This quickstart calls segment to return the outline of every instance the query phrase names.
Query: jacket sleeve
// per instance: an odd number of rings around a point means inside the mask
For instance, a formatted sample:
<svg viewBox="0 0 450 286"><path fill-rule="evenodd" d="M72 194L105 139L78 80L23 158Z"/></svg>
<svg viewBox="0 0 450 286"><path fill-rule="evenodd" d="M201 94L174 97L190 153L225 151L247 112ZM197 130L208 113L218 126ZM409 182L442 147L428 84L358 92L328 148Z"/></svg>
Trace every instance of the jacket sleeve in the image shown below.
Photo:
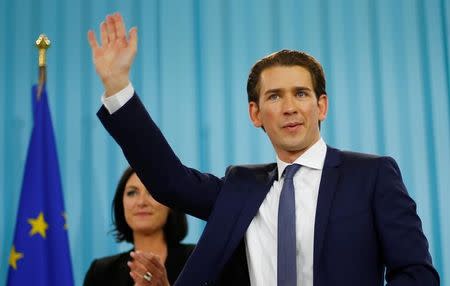
<svg viewBox="0 0 450 286"><path fill-rule="evenodd" d="M119 145L131 166L155 199L166 205L202 219L207 220L216 199L223 183L222 180L210 174L203 173L183 165L173 151L159 129L151 118L135 92L131 99L117 111L110 115L103 105L97 114L104 127Z"/></svg>
<svg viewBox="0 0 450 286"><path fill-rule="evenodd" d="M439 285L439 276L437 272L433 267L431 258L428 248L428 242L422 230L421 222L416 210L416 205L412 198L408 195L406 188L402 180L401 174L397 164L392 158L384 157L379 160L378 171L374 195L374 206L375 218L382 249L382 256L386 265L386 276L387 286Z"/></svg>

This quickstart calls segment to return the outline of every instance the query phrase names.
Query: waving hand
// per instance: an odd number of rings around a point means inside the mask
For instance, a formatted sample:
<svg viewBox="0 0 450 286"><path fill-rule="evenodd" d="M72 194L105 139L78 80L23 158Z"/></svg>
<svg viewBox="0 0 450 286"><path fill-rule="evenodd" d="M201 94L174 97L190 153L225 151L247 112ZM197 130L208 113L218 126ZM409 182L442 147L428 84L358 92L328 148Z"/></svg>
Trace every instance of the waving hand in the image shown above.
<svg viewBox="0 0 450 286"><path fill-rule="evenodd" d="M124 20L119 13L107 16L105 21L101 23L101 46L97 41L95 34L91 29L88 33L88 40L91 47L93 60L96 70L102 81L105 88L105 96L111 96L127 86L129 82L129 75L130 69L137 51L137 28L130 29L128 39L126 32Z"/></svg>

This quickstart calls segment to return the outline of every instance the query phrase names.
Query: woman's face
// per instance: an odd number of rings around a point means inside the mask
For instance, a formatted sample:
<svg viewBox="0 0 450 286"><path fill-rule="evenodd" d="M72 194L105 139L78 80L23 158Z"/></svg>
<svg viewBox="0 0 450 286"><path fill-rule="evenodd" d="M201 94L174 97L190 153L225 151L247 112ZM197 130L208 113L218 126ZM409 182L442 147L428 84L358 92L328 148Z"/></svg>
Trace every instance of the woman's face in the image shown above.
<svg viewBox="0 0 450 286"><path fill-rule="evenodd" d="M169 208L159 203L152 197L136 174L134 172L128 180L125 186L125 190L123 196L123 204L126 223L132 228L133 234L139 233L142 234L149 234L162 231L167 219Z"/></svg>

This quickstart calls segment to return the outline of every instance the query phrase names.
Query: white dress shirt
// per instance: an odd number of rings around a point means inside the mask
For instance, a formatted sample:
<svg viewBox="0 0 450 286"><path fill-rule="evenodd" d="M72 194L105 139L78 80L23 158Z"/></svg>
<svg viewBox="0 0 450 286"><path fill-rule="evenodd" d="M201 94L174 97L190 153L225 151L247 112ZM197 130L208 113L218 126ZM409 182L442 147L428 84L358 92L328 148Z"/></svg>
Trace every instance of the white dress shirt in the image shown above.
<svg viewBox="0 0 450 286"><path fill-rule="evenodd" d="M325 142L321 138L294 162L302 166L293 178L295 193L297 256L297 286L313 286L313 272L314 226L319 186L327 148ZM251 286L270 286L277 285L277 230L278 206L280 194L284 180L282 176L284 170L289 164L277 158L278 178L273 184L246 232L245 238L246 242L246 250ZM134 89L130 82L127 87L115 94L107 98L103 95L101 99L106 109L112 114L123 106L133 95Z"/></svg>
<svg viewBox="0 0 450 286"><path fill-rule="evenodd" d="M296 225L297 272L297 286L313 286L313 262L314 240L314 229L318 192L327 148L325 142L321 138L294 162L302 166L294 176ZM251 286L272 286L277 285L277 228L279 199L284 180L282 176L284 170L289 164L284 162L277 158L278 178L273 184L246 232L246 250Z"/></svg>
<svg viewBox="0 0 450 286"><path fill-rule="evenodd" d="M132 97L134 93L134 89L131 83L129 83L126 87L117 93L111 96L107 97L103 94L101 98L101 100L103 104L110 114L112 114L123 106Z"/></svg>

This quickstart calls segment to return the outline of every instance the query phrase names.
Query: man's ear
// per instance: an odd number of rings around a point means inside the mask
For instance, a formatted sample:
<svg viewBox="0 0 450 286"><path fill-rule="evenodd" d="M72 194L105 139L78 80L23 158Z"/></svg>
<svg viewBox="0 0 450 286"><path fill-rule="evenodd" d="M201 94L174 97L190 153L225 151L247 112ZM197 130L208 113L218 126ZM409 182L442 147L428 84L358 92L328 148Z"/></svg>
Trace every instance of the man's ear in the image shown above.
<svg viewBox="0 0 450 286"><path fill-rule="evenodd" d="M256 102L251 101L250 103L249 101L249 112L250 118L254 126L258 128L261 127L262 127L262 123L259 117L260 113L259 111L259 107Z"/></svg>
<svg viewBox="0 0 450 286"><path fill-rule="evenodd" d="M328 98L326 94L321 94L318 100L319 114L319 119L320 121L324 121L326 117L328 110Z"/></svg>

